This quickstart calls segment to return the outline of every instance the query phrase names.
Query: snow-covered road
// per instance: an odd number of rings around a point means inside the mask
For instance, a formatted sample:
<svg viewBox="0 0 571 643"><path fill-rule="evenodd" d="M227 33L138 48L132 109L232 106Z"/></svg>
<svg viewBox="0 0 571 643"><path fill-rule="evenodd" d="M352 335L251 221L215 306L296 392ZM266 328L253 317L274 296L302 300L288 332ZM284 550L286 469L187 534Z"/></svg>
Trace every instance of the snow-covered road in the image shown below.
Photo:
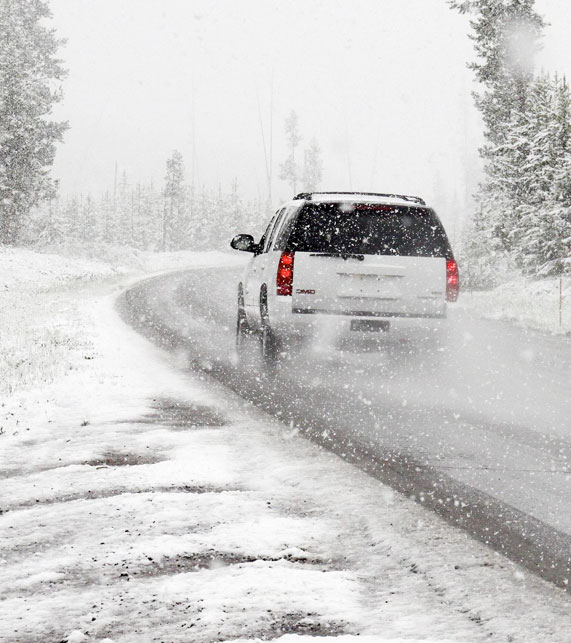
<svg viewBox="0 0 571 643"><path fill-rule="evenodd" d="M571 370L571 344L568 340L518 328L502 322L480 320L453 309L447 342L436 351L430 347L392 346L384 352L337 353L313 351L282 364L275 378L260 378L260 363L237 364L233 349L237 269L174 274L142 284L127 293L127 304L137 317L146 316L139 328L158 341L189 349L194 366L210 372L241 395L286 422L292 422L315 441L417 500L488 544L567 590L571 576L571 424L571 398L567 395L568 375ZM253 339L252 355L258 351Z"/></svg>
<svg viewBox="0 0 571 643"><path fill-rule="evenodd" d="M7 643L105 641L114 643L244 641L274 640L291 643L307 638L341 643L460 642L566 643L571 626L570 595L531 575L370 476L302 437L296 427L275 419L219 383L218 361L197 351L202 371L188 371L188 348L211 344L230 330L219 324L205 326L187 307L186 291L171 312L198 332L182 347L175 336L166 339L167 351L156 348L121 322L114 309L116 297L133 275L59 258L0 252L0 274L9 275L0 297L2 303L0 369L4 376L0 413L0 640ZM145 329L172 305L156 291L155 307L136 320ZM213 267L226 259L188 256L177 263Z"/></svg>

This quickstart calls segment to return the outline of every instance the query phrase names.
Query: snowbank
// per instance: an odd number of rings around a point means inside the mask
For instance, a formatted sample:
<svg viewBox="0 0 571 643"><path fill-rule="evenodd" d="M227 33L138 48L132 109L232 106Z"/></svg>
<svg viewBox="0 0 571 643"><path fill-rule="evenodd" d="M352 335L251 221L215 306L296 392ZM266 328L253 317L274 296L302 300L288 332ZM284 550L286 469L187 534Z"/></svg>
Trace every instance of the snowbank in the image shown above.
<svg viewBox="0 0 571 643"><path fill-rule="evenodd" d="M462 293L457 305L461 309L485 318L506 320L527 327L556 334L571 335L571 278L567 277L562 280L556 279L534 280L522 278L508 282L490 291L471 291Z"/></svg>
<svg viewBox="0 0 571 643"><path fill-rule="evenodd" d="M236 254L217 252L194 253L190 252L154 253L104 246L96 247L86 246L65 246L65 256L44 252L0 247L0 396L41 384L47 384L75 369L78 361L92 359L94 347L82 327L80 310L87 299L112 289L119 289L126 281L146 274L232 263L241 260Z"/></svg>
<svg viewBox="0 0 571 643"><path fill-rule="evenodd" d="M0 248L0 397L28 387L51 382L73 369L79 356L90 360L93 347L83 333L78 320L78 301L71 295L82 292L87 286L93 287L98 283L119 282L126 272L106 263L41 254L26 250Z"/></svg>
<svg viewBox="0 0 571 643"><path fill-rule="evenodd" d="M66 242L42 247L37 249L37 253L69 259L73 262L90 261L107 264L118 270L151 273L159 271L185 269L185 267L194 267L214 265L222 265L234 262L243 263L245 257L231 250L224 252L214 250L201 252L188 250L168 252L154 252L141 250L127 246L118 246L101 243L92 243Z"/></svg>

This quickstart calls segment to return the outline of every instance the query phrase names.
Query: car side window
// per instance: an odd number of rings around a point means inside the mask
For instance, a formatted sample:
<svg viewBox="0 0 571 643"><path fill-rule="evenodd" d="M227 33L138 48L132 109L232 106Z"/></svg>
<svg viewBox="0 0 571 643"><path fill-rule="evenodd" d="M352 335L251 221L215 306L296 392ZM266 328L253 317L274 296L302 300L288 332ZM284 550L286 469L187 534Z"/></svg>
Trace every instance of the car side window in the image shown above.
<svg viewBox="0 0 571 643"><path fill-rule="evenodd" d="M271 249L278 251L283 251L284 249L298 214L299 210L299 206L291 206L287 208L281 224L278 230L276 227L276 233L274 236L274 242Z"/></svg>
<svg viewBox="0 0 571 643"><path fill-rule="evenodd" d="M268 227L264 236L264 243L263 247L262 252L268 252L274 237L276 231L279 227L283 218L286 208L283 208L278 211Z"/></svg>
<svg viewBox="0 0 571 643"><path fill-rule="evenodd" d="M260 247L259 253L264 252L272 229L275 223L278 213L272 218L260 240L258 243L259 249Z"/></svg>

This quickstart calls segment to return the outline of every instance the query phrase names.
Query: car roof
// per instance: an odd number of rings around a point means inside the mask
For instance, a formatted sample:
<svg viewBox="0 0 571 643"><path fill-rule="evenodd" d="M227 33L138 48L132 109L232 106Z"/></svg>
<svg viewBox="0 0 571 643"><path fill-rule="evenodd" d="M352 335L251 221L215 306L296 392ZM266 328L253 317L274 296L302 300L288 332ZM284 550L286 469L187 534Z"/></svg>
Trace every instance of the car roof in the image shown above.
<svg viewBox="0 0 571 643"><path fill-rule="evenodd" d="M290 203L295 204L302 202L311 202L322 203L337 202L360 203L376 203L390 205L420 207L428 207L422 198L415 196L359 192L315 192L313 193L302 193L297 195Z"/></svg>

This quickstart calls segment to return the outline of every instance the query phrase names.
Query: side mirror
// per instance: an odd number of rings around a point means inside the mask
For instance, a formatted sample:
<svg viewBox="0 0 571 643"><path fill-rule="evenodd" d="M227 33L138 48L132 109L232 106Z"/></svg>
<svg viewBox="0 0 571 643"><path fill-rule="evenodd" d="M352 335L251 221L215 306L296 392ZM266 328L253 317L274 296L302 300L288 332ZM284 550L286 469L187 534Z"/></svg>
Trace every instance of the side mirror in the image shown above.
<svg viewBox="0 0 571 643"><path fill-rule="evenodd" d="M255 244L254 239L251 235L247 234L239 234L233 238L230 244L232 248L237 250L255 253L257 250L257 244Z"/></svg>

